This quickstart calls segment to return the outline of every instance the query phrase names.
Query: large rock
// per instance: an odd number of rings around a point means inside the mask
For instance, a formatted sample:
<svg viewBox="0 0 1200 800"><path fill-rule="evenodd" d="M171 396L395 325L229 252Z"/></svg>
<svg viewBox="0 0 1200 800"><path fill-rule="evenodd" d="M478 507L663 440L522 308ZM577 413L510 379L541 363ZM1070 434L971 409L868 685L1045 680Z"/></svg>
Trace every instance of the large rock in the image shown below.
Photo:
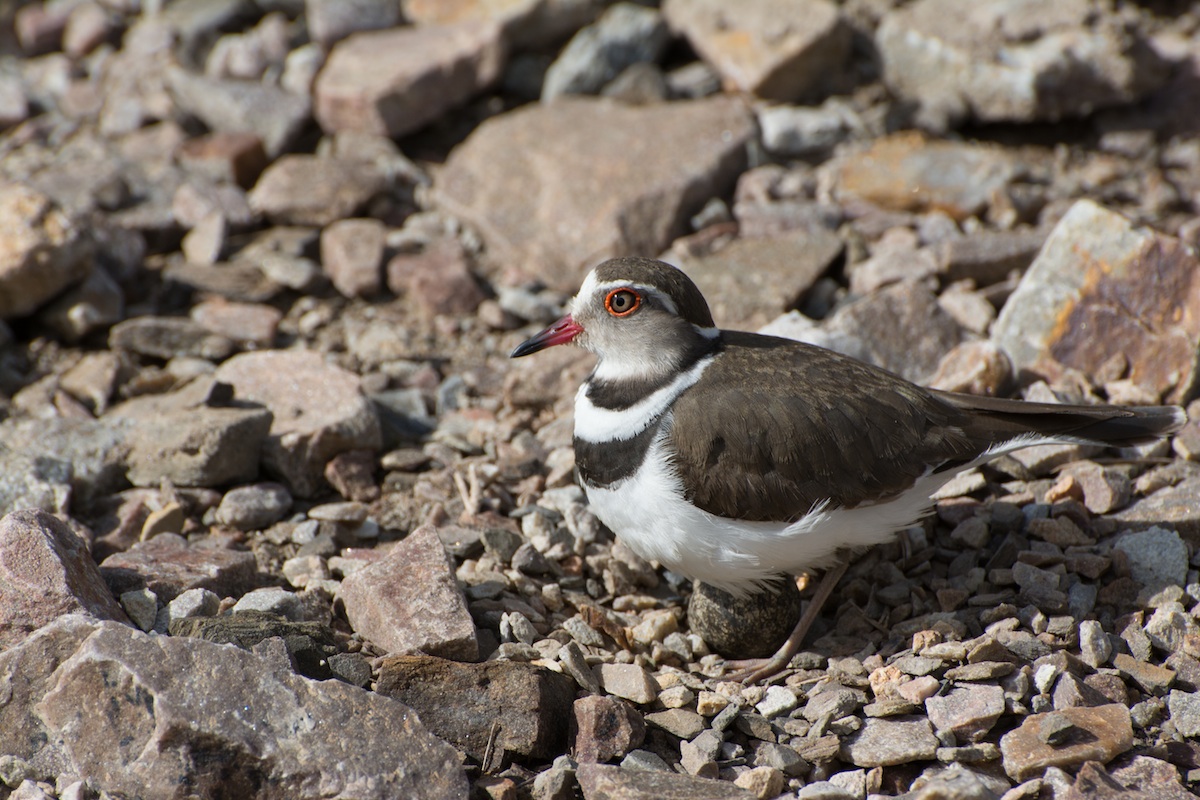
<svg viewBox="0 0 1200 800"><path fill-rule="evenodd" d="M753 120L740 102L726 98L632 107L605 100L569 97L547 105L533 105L487 120L452 153L435 187L436 200L452 213L474 225L483 235L494 263L517 265L553 287L572 291L592 265L609 257L659 252L684 229L688 219L710 197L725 193L746 163L746 145L753 133Z"/></svg>
<svg viewBox="0 0 1200 800"><path fill-rule="evenodd" d="M585 800L640 800L651 798L658 800L750 800L756 795L727 781L721 781L666 771L626 768L613 765L590 763L580 763L578 770L578 781Z"/></svg>
<svg viewBox="0 0 1200 800"><path fill-rule="evenodd" d="M191 73L179 68L168 70L169 85L176 103L183 110L201 120L212 130L226 132L252 132L258 136L268 155L274 157L283 153L300 133L310 117L310 102L308 98L262 82L214 78Z"/></svg>
<svg viewBox="0 0 1200 800"><path fill-rule="evenodd" d="M353 130L397 137L418 130L489 86L499 77L507 54L498 24L488 21L444 26L404 27L353 34L335 45L314 86L315 116L326 132Z"/></svg>
<svg viewBox="0 0 1200 800"><path fill-rule="evenodd" d="M351 450L378 450L381 443L379 422L371 405L362 393L359 378L351 373L328 363L317 353L298 351L265 351L238 355L221 365L216 372L217 380L231 384L238 398L264 405L275 414L261 459L265 468L283 480L296 496L307 497L316 494L324 484L323 473L326 462L339 453Z"/></svg>
<svg viewBox="0 0 1200 800"><path fill-rule="evenodd" d="M1116 353L1128 360L1127 378L1148 392L1172 403L1188 399L1197 387L1196 351L1200 343L1200 258L1178 239L1134 226L1129 220L1086 199L1075 203L1050 234L1042 250L1002 309L991 336L1009 355L1016 371L1053 380L1073 368L1097 383L1103 383Z"/></svg>
<svg viewBox="0 0 1200 800"><path fill-rule="evenodd" d="M875 35L887 84L897 95L919 104L923 124L939 128L970 117L984 122L1051 120L1085 115L1099 108L1133 102L1166 79L1169 70L1128 17L1113 12L1100 0L1064 0L1048 6L1038 0L985 0L966 7L954 0L922 0L887 12Z"/></svg>
<svg viewBox="0 0 1200 800"><path fill-rule="evenodd" d="M694 49L721 74L727 83L738 89L769 100L790 101L812 96L822 90L833 88L831 77L843 71L850 49L851 33L840 17L837 5L827 0L745 0L737 4L736 11L724 0L666 0L663 10L669 25L686 37Z"/></svg>
<svg viewBox="0 0 1200 800"><path fill-rule="evenodd" d="M47 766L49 774L69 773L106 792L131 797L393 798L467 798L468 786L456 751L429 733L412 711L394 700L336 681L315 682L294 674L282 663L233 647L191 638L152 636L111 622L86 625L65 619L0 656L0 675L16 679L10 701L0 708L6 734L0 750Z"/></svg>
<svg viewBox="0 0 1200 800"><path fill-rule="evenodd" d="M10 419L0 424L0 514L23 507L37 507L63 513L76 504L87 505L96 498L127 487L126 472L129 448L127 437L131 426L127 421L53 417L48 419Z"/></svg>
<svg viewBox="0 0 1200 800"><path fill-rule="evenodd" d="M477 759L483 760L493 736L496 762L505 760L505 754L548 760L566 747L575 685L569 677L542 667L512 661L492 661L479 664L463 664L427 656L397 656L384 659L381 665L376 690L380 694L395 698L416 710L429 729ZM498 733L492 733L498 721Z"/></svg>
<svg viewBox="0 0 1200 800"><path fill-rule="evenodd" d="M26 316L65 289L82 280L89 273L92 244L81 227L56 206L49 197L24 185L0 181L0 269L0 320Z"/></svg>
<svg viewBox="0 0 1200 800"><path fill-rule="evenodd" d="M100 573L114 594L119 595L129 591L149 589L165 604L190 589L207 589L219 597L240 596L253 587L257 566L253 553L210 546L194 546L186 539L174 533L160 533L147 541L136 544L128 550L111 555L100 564Z"/></svg>
<svg viewBox="0 0 1200 800"><path fill-rule="evenodd" d="M433 527L421 526L392 548L384 558L356 570L343 580L339 593L352 629L388 653L423 652L448 658L475 660L479 656L476 629L442 543Z"/></svg>
<svg viewBox="0 0 1200 800"><path fill-rule="evenodd" d="M88 614L97 619L127 622L127 617L106 585L83 540L63 521L41 510L31 509L11 513L0 520L0 650L16 644L36 630L65 614Z"/></svg>
<svg viewBox="0 0 1200 800"><path fill-rule="evenodd" d="M132 424L127 439L130 450L128 458L128 479L136 486L159 486L165 478L180 486L214 487L253 480L257 477L261 451L273 421L271 412L261 407L240 407L233 402L228 386L217 383L209 376L194 380L177 392L134 398L110 410L112 418L130 420Z"/></svg>
<svg viewBox="0 0 1200 800"><path fill-rule="evenodd" d="M1069 769L1089 761L1107 762L1133 747L1133 733L1129 709L1121 703L1093 707L1075 707L1026 717L1019 727L1005 734L1000 741L1004 769L1013 780L1022 781L1040 774L1052 766Z"/></svg>

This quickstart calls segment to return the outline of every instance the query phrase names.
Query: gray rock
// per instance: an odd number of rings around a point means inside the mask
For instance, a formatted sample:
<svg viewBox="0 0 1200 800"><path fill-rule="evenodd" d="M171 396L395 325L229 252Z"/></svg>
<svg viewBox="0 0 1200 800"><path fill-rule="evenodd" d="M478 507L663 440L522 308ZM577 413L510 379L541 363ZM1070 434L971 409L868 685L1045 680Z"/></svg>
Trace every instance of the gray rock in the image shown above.
<svg viewBox="0 0 1200 800"><path fill-rule="evenodd" d="M165 359L181 356L201 358L213 361L222 361L234 352L234 343L227 338L211 332L189 319L169 317L144 316L129 319L114 326L110 332L109 347L156 358Z"/></svg>
<svg viewBox="0 0 1200 800"><path fill-rule="evenodd" d="M762 134L763 146L773 154L786 157L811 157L831 152L835 146L845 141L866 135L865 125L854 109L843 101L830 99L818 107L804 107L784 105L767 106L757 110L757 117Z"/></svg>
<svg viewBox="0 0 1200 800"><path fill-rule="evenodd" d="M263 467L281 478L294 494L303 497L313 496L324 485L323 473L326 462L339 453L357 449L378 450L381 444L379 422L370 403L362 393L359 377L328 363L317 353L298 351L265 351L239 355L222 364L215 374L217 380L230 383L239 399L263 404L275 414L262 454Z"/></svg>
<svg viewBox="0 0 1200 800"><path fill-rule="evenodd" d="M612 6L594 23L578 32L564 48L546 73L542 91L542 102L548 101L565 94L595 94L626 68L636 63L657 61L668 43L668 30L658 11L627 3L619 3Z"/></svg>
<svg viewBox="0 0 1200 800"><path fill-rule="evenodd" d="M1144 531L1128 534L1118 539L1113 549L1122 550L1128 558L1131 577L1143 587L1157 589L1167 585L1184 585L1187 579L1188 557L1187 545L1176 532L1158 527L1152 527Z"/></svg>
<svg viewBox="0 0 1200 800"><path fill-rule="evenodd" d="M268 155L275 157L286 151L308 121L311 109L308 98L259 82L211 78L194 74L180 68L173 68L168 71L169 89L180 108L204 122L211 130L237 132L251 130L259 136Z"/></svg>
<svg viewBox="0 0 1200 800"><path fill-rule="evenodd" d="M346 297L364 297L376 294L381 290L383 282L382 261L383 263L386 229L381 221L373 219L344 219L332 223L322 231L320 240L322 268L336 289Z"/></svg>
<svg viewBox="0 0 1200 800"><path fill-rule="evenodd" d="M338 682L311 682L251 653L192 638L150 636L113 623L99 623L81 643L80 632L58 632L60 652L73 643L79 649L59 664L54 676L20 711L31 717L35 712L49 739L41 754L83 779L117 793L174 797L182 784L205 796L231 791L248 796L265 791L306 798L354 795L360 797L466 798L467 781L455 751L428 732L415 715L394 700ZM23 648L0 655L5 662L30 656ZM345 714L355 719L356 736L344 736ZM229 708L259 710L253 720L228 712ZM210 769L214 760L229 767L215 772Z"/></svg>
<svg viewBox="0 0 1200 800"><path fill-rule="evenodd" d="M306 23L311 39L327 50L335 43L354 32L391 28L400 22L401 11L400 4L385 0L305 0L304 7Z"/></svg>
<svg viewBox="0 0 1200 800"><path fill-rule="evenodd" d="M1171 719L1180 735L1191 738L1200 736L1200 693L1190 693L1177 690L1171 690L1167 701Z"/></svg>
<svg viewBox="0 0 1200 800"><path fill-rule="evenodd" d="M386 187L386 177L373 165L366 161L342 157L321 157L305 154L288 154L274 161L263 173L248 196L251 207L278 225L323 226L352 215ZM264 264L268 272L279 268ZM295 266L288 268L291 273L296 271Z"/></svg>
<svg viewBox="0 0 1200 800"><path fill-rule="evenodd" d="M1157 527L1161 525L1172 525L1181 535L1192 537L1200 535L1200 479L1185 479L1176 485L1158 490L1114 515L1116 519L1133 527Z"/></svg>
<svg viewBox="0 0 1200 800"><path fill-rule="evenodd" d="M38 317L68 342L76 342L89 334L106 328L122 320L125 312L124 293L112 276L103 267L96 265L88 273L84 280L49 303L39 312Z"/></svg>
<svg viewBox="0 0 1200 800"><path fill-rule="evenodd" d="M63 521L42 510L29 509L13 512L0 519L0 573L6 577L0 583L0 648L16 645L37 629L66 614L85 614L97 619L128 623L128 618L115 599L90 556L86 543Z"/></svg>
<svg viewBox="0 0 1200 800"><path fill-rule="evenodd" d="M93 244L83 232L85 227L77 224L46 195L22 184L8 183L0 194L0 230L7 232L0 242L0 320L27 316L65 289L83 280L89 272Z"/></svg>
<svg viewBox="0 0 1200 800"><path fill-rule="evenodd" d="M875 36L883 64L885 81L894 92L921 105L920 119L924 125L939 130L970 117L984 122L1050 120L1086 115L1098 108L1133 102L1167 78L1167 66L1148 44L1145 34L1097 2L1085 0L1058 3L1051 12L1031 0L991 0L973 5L967 15L951 0L923 0L885 14Z"/></svg>
<svg viewBox="0 0 1200 800"><path fill-rule="evenodd" d="M860 767L888 766L934 758L938 743L928 719L913 717L897 717L893 718L867 718L857 732L842 742L840 754L841 758Z"/></svg>
<svg viewBox="0 0 1200 800"><path fill-rule="evenodd" d="M509 661L492 661L479 664L465 664L427 656L395 656L384 659L380 665L376 693L397 699L416 710L424 724L431 730L480 761L488 750L494 722L500 723L494 744L496 752L545 759L562 752L565 747L574 696L572 680L545 668Z"/></svg>
<svg viewBox="0 0 1200 800"><path fill-rule="evenodd" d="M231 490L224 495L216 512L217 521L244 530L265 529L283 517L292 506L292 497L285 487L276 483L262 483L236 488Z"/></svg>
<svg viewBox="0 0 1200 800"><path fill-rule="evenodd" d="M347 618L355 631L388 653L423 652L444 657L474 660L479 656L475 626L442 544L433 526L421 526L392 548L384 558L356 570L343 580L338 595L345 608Z"/></svg>
<svg viewBox="0 0 1200 800"><path fill-rule="evenodd" d="M332 630L322 623L286 620L278 614L251 609L243 609L236 613L212 617L196 617L174 620L169 624L169 634L174 637L193 637L221 644L232 644L242 649L270 654L281 641L283 647L277 650L280 662L308 677L319 681L332 677L326 660L337 651ZM275 645L269 644L270 640L275 640Z"/></svg>
<svg viewBox="0 0 1200 800"><path fill-rule="evenodd" d="M265 612L285 618L290 621L303 621L304 617L303 599L297 593L278 587L265 587L249 591L240 598L231 610L234 614L249 611L256 611Z"/></svg>
<svg viewBox="0 0 1200 800"><path fill-rule="evenodd" d="M651 720L649 715L645 718L630 704L617 698L594 695L577 699L573 706L573 726L576 731L574 757L580 762L604 762L621 757L641 744L645 737L647 723L661 725ZM660 716L671 712L659 712Z"/></svg>
<svg viewBox="0 0 1200 800"><path fill-rule="evenodd" d="M713 651L730 658L753 658L770 656L788 636L800 616L801 598L793 580L785 579L774 584L766 591L758 592L739 598L703 583L694 585L688 608L689 624L693 632L699 634Z"/></svg>
<svg viewBox="0 0 1200 800"><path fill-rule="evenodd" d="M156 595L148 589L140 589L123 593L118 600L132 622L143 631L149 631L154 628L158 614L159 609Z"/></svg>
<svg viewBox="0 0 1200 800"><path fill-rule="evenodd" d="M924 702L930 719L939 733L950 732L958 743L978 742L986 736L1005 709L1004 691L1001 687L992 685L968 685L955 688L946 694L930 697Z"/></svg>

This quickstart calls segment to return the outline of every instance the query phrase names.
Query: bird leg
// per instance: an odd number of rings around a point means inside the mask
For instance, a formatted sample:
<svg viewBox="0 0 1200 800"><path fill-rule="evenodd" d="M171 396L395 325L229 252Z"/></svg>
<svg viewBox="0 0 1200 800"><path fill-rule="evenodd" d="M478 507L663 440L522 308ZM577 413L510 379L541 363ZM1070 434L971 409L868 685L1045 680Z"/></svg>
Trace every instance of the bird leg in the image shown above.
<svg viewBox="0 0 1200 800"><path fill-rule="evenodd" d="M844 561L826 571L811 601L791 633L774 655L766 659L746 659L725 662L726 669L732 668L737 670L726 677L732 680L750 684L769 678L786 668L795 654L799 651L805 637L833 590L844 575L849 565L849 561Z"/></svg>

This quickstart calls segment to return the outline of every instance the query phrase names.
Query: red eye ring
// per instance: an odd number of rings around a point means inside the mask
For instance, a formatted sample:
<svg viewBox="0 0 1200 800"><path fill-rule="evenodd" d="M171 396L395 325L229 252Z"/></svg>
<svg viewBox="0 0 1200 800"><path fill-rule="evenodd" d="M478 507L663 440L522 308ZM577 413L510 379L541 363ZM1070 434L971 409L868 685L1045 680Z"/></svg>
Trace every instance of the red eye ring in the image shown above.
<svg viewBox="0 0 1200 800"><path fill-rule="evenodd" d="M604 302L605 309L612 315L616 317L626 317L633 313L640 307L642 300L640 294L628 288L623 287L609 291ZM624 307L625 302L630 305Z"/></svg>

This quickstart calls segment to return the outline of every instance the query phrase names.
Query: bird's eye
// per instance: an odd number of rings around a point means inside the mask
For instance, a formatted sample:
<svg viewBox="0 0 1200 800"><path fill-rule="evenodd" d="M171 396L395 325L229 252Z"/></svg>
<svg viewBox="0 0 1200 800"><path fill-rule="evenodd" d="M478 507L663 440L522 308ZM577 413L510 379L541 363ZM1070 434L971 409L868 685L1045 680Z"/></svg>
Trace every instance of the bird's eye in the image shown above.
<svg viewBox="0 0 1200 800"><path fill-rule="evenodd" d="M614 289L608 293L605 299L605 309L614 316L621 317L628 316L638 309L641 303L641 298L639 294L629 289Z"/></svg>

